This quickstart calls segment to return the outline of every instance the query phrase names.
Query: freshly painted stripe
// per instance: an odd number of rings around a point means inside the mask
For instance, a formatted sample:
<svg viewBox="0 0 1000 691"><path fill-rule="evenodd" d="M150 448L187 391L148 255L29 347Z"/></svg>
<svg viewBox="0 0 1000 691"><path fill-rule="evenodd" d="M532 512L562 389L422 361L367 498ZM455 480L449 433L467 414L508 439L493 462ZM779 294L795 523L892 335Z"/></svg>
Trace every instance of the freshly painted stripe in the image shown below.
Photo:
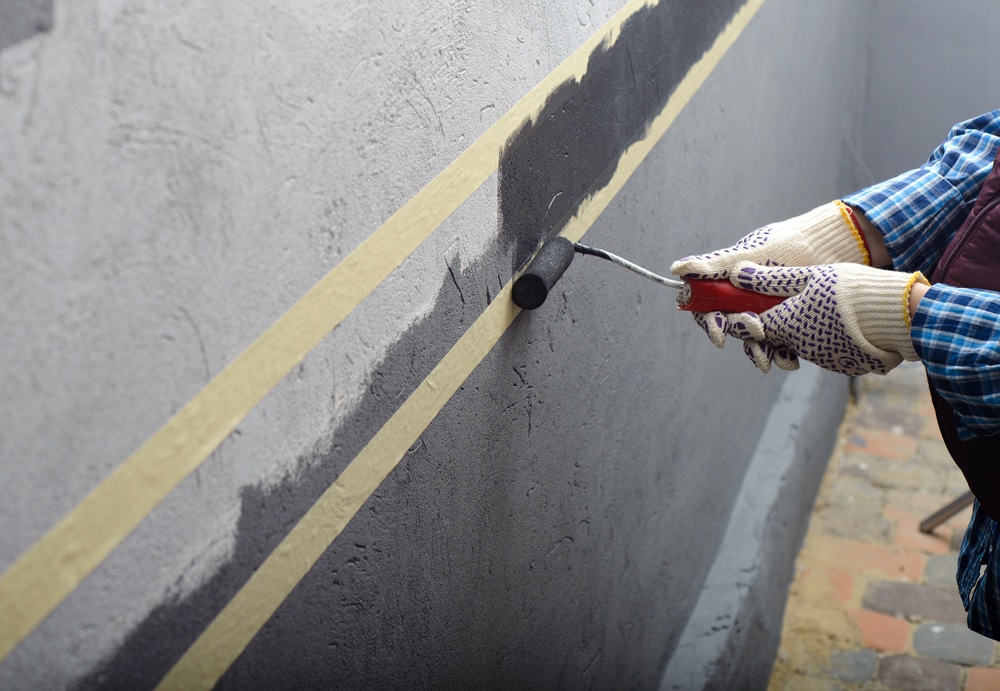
<svg viewBox="0 0 1000 691"><path fill-rule="evenodd" d="M21 0L18 2L6 3L0 3L0 52L10 46L34 36L39 33L50 31L53 26L53 8L51 0Z"/></svg>
<svg viewBox="0 0 1000 691"><path fill-rule="evenodd" d="M542 239L558 232L592 190L604 186L613 175L622 152L643 137L689 69L706 52L746 0L672 0L645 7L623 24L619 41L592 54L586 74L552 93L540 116L524 127L505 145L497 173L500 216L500 244L514 247L514 266L519 266L534 252Z"/></svg>
<svg viewBox="0 0 1000 691"><path fill-rule="evenodd" d="M545 78L298 301L8 569L0 578L0 662L65 599L183 479L196 469L278 383L496 170L501 146L529 119L535 117L551 92L568 80L577 79L586 72L588 56L601 44L614 44L625 21L651 0L632 0L558 67Z"/></svg>
<svg viewBox="0 0 1000 691"><path fill-rule="evenodd" d="M510 300L510 281L464 335L283 540L159 684L157 688L166 691L212 688L397 464L511 324L519 311ZM587 199L560 233L573 241L580 240L659 141L765 1L749 0L736 14L703 57L688 72L658 116L653 121L645 137L629 147L619 159L617 169L610 182Z"/></svg>

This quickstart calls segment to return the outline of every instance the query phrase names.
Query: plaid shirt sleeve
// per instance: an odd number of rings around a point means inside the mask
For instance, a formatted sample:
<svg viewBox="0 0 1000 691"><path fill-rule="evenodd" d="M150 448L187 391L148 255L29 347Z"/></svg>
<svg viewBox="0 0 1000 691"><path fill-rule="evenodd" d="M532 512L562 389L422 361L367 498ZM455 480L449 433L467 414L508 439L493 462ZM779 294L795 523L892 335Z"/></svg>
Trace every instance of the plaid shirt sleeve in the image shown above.
<svg viewBox="0 0 1000 691"><path fill-rule="evenodd" d="M884 236L895 269L909 272L919 270L928 275L972 208L1000 147L1000 109L955 125L944 142L932 154L927 163L911 171L851 194L842 201L863 211ZM1000 293L938 285L931 289L921 301L910 332L916 349L925 365L932 384L956 411L958 432L962 439L1000 432Z"/></svg>
<svg viewBox="0 0 1000 691"><path fill-rule="evenodd" d="M935 388L955 409L959 436L964 439L979 435L988 436L1000 431L1000 293L937 284L928 291L920 302L914 316L911 333L915 349L926 367L929 377Z"/></svg>
<svg viewBox="0 0 1000 691"><path fill-rule="evenodd" d="M919 270L929 274L940 255L971 209L1000 146L1000 110L996 110L954 126L945 141L931 155L928 162L918 168L845 197L844 202L862 210L866 216L883 234L895 268L904 271Z"/></svg>

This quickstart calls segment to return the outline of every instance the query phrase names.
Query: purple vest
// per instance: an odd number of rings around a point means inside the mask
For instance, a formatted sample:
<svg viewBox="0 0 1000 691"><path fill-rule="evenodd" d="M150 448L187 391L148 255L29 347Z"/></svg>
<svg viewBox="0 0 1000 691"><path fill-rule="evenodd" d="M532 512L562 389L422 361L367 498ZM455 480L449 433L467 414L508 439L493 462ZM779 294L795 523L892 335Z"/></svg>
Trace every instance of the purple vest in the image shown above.
<svg viewBox="0 0 1000 691"><path fill-rule="evenodd" d="M979 288L1000 292L1000 167L998 154L992 170L985 181L973 209L942 255L932 274L931 281L958 287ZM978 437L965 441L959 440L953 409L931 386L931 393L939 426L948 450L965 476L971 490L992 519L1000 521L1000 435Z"/></svg>

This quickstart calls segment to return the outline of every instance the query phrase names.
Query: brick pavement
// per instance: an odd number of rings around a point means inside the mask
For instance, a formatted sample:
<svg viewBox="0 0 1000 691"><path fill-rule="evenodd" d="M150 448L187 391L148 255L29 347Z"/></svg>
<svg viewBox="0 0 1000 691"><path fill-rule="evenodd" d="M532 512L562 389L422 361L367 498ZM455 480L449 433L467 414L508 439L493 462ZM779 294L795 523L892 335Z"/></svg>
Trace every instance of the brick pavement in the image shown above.
<svg viewBox="0 0 1000 691"><path fill-rule="evenodd" d="M856 380L857 398L848 408L814 508L786 606L780 648L772 670L769 691L814 691L903 689L907 691L983 691L1000 689L1000 648L990 640L968 631L954 579L957 549L972 510L967 508L926 536L918 530L919 521L968 489L962 475L952 462L937 431L923 370L918 364L905 363L884 377L868 376Z"/></svg>

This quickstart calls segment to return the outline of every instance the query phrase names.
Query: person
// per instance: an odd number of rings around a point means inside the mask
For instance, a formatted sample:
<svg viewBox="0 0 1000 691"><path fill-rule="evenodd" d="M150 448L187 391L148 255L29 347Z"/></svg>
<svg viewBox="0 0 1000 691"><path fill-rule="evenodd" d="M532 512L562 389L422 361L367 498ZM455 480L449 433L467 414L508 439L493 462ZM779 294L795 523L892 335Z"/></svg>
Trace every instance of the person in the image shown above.
<svg viewBox="0 0 1000 691"><path fill-rule="evenodd" d="M714 344L721 347L728 336L740 339L750 360L765 373L773 365L789 371L798 367L799 357L835 372L851 375L888 372L904 360L923 362L939 426L950 454L964 474L975 497L972 516L960 550L956 579L971 630L1000 641L1000 208L1000 109L955 125L924 165L800 215L753 231L731 247L682 259L671 265L671 273L690 279L727 279L739 287L787 298L777 306L759 314L698 313L693 316Z"/></svg>

